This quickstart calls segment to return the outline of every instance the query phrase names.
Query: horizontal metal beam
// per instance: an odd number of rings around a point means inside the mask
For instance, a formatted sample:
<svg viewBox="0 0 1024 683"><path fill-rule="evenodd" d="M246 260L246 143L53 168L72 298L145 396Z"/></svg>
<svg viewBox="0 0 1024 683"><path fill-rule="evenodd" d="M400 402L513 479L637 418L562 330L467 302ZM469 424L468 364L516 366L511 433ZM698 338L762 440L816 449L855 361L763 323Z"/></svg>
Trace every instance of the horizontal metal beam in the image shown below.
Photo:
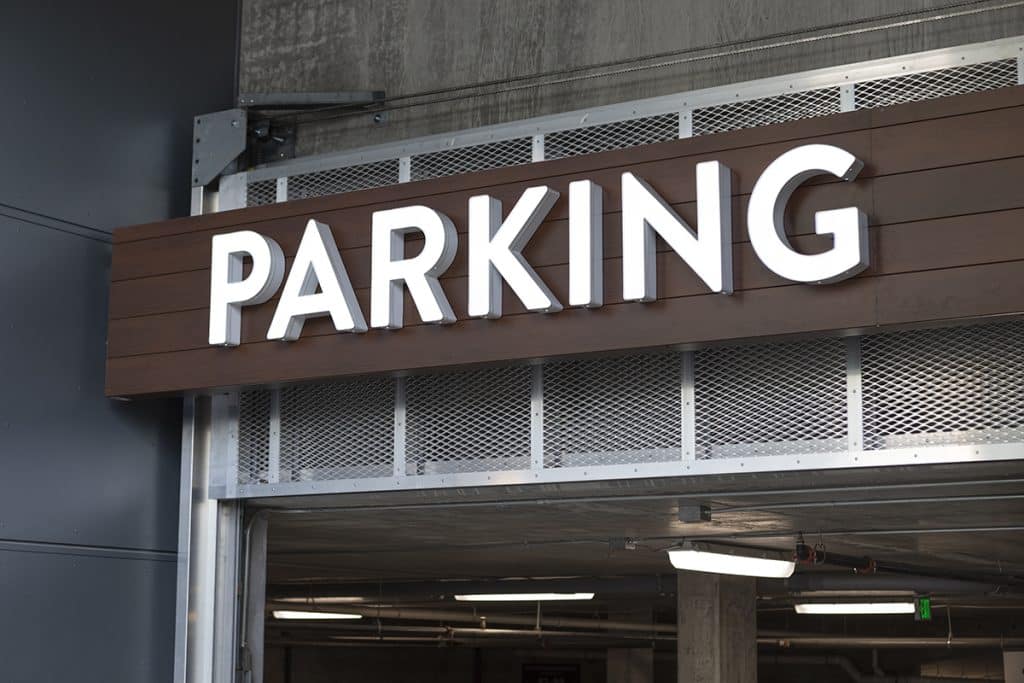
<svg viewBox="0 0 1024 683"><path fill-rule="evenodd" d="M386 91L358 90L355 91L317 92L259 93L244 94L239 96L238 101L239 107L254 109L299 109L311 107L330 106L358 106L384 102Z"/></svg>

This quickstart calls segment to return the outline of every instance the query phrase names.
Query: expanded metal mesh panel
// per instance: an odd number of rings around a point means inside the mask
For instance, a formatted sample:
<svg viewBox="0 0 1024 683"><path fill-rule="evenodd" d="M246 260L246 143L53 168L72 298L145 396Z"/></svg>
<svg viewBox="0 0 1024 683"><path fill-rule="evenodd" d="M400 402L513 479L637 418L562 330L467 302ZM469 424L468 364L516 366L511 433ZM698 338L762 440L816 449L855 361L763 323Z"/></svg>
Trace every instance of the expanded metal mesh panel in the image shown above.
<svg viewBox="0 0 1024 683"><path fill-rule="evenodd" d="M292 200L323 196L396 184L399 182L399 164L397 159L390 159L376 162L296 175L288 178L288 199Z"/></svg>
<svg viewBox="0 0 1024 683"><path fill-rule="evenodd" d="M474 371L412 376L407 379L406 460L408 474L441 474L453 472L530 469L531 369L522 365Z"/></svg>
<svg viewBox="0 0 1024 683"><path fill-rule="evenodd" d="M282 481L314 481L393 476L394 426L394 380L387 378L373 378L335 383L293 386L282 389L280 396L280 457Z"/></svg>
<svg viewBox="0 0 1024 683"><path fill-rule="evenodd" d="M653 355L639 355L603 360L553 363L545 366L543 383L544 467L567 467L672 461L681 459L682 440L680 379L681 357L678 353Z"/></svg>
<svg viewBox="0 0 1024 683"><path fill-rule="evenodd" d="M835 87L789 93L757 99L736 102L695 109L692 114L692 129L695 136L761 126L827 115L840 112L840 89Z"/></svg>
<svg viewBox="0 0 1024 683"><path fill-rule="evenodd" d="M238 468L238 482L243 484L264 483L269 480L269 472L270 394L266 391L250 391L239 394Z"/></svg>
<svg viewBox="0 0 1024 683"><path fill-rule="evenodd" d="M411 156L411 180L420 180L528 163L532 161L532 138L524 137Z"/></svg>
<svg viewBox="0 0 1024 683"><path fill-rule="evenodd" d="M545 159L555 159L677 139L679 135L679 121L678 112L660 115L640 118L550 133L545 136Z"/></svg>
<svg viewBox="0 0 1024 683"><path fill-rule="evenodd" d="M944 444L980 444L1024 441L1024 322L1017 321L1008 323L905 332L865 337L862 342L863 409L866 448L875 449Z"/></svg>
<svg viewBox="0 0 1024 683"><path fill-rule="evenodd" d="M275 178L270 180L259 181L248 184L246 190L246 206L251 207L275 203L277 182Z"/></svg>
<svg viewBox="0 0 1024 683"><path fill-rule="evenodd" d="M698 459L794 454L839 451L846 449L847 420L846 411L846 354L844 341L840 339L819 339L805 342L707 349L696 352L694 362L696 454Z"/></svg>
<svg viewBox="0 0 1024 683"><path fill-rule="evenodd" d="M876 80L856 83L854 88L856 108L862 109L888 106L896 104L988 90L1017 85L1017 63L1014 58L911 74Z"/></svg>

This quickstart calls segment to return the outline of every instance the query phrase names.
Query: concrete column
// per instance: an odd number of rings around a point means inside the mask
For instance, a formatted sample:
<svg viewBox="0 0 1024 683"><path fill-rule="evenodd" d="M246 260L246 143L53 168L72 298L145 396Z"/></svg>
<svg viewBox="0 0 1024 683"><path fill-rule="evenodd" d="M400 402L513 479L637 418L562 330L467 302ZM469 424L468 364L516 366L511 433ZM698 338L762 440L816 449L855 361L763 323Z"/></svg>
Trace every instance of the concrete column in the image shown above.
<svg viewBox="0 0 1024 683"><path fill-rule="evenodd" d="M1004 671L1004 677L1005 683L1024 683L1024 651L1003 651Z"/></svg>
<svg viewBox="0 0 1024 683"><path fill-rule="evenodd" d="M610 648L607 652L607 683L653 683L654 651L650 648Z"/></svg>
<svg viewBox="0 0 1024 683"><path fill-rule="evenodd" d="M678 683L755 683L757 678L756 609L756 581L752 578L693 572L678 572L677 604L678 638Z"/></svg>
<svg viewBox="0 0 1024 683"><path fill-rule="evenodd" d="M606 683L653 683L654 665L653 648L639 648L610 648L607 652L606 666L607 674ZM636 607L626 608L621 606L616 608L610 608L608 612L608 620L649 625L653 624L653 610L648 607Z"/></svg>

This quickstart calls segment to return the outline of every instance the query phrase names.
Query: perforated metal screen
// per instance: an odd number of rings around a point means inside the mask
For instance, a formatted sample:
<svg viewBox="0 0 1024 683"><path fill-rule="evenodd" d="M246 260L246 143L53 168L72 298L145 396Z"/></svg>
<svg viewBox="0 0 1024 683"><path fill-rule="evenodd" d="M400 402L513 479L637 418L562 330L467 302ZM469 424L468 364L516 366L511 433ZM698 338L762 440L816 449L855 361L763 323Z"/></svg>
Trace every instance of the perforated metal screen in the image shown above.
<svg viewBox="0 0 1024 683"><path fill-rule="evenodd" d="M393 474L394 380L389 377L354 381L287 387L280 391L280 464L282 481L315 481L389 476Z"/></svg>
<svg viewBox="0 0 1024 683"><path fill-rule="evenodd" d="M411 180L419 180L473 172L514 165L530 163L532 159L532 138L517 138L495 142L411 156Z"/></svg>
<svg viewBox="0 0 1024 683"><path fill-rule="evenodd" d="M679 354L638 355L612 359L552 363L543 369L543 409L544 467L571 467L649 462L676 461L681 457L682 438L680 378L681 358Z"/></svg>
<svg viewBox="0 0 1024 683"><path fill-rule="evenodd" d="M434 375L411 376L407 381L405 456L407 474L418 475L473 471L528 470L530 462L530 433L531 369L522 365L501 368Z"/></svg>
<svg viewBox="0 0 1024 683"><path fill-rule="evenodd" d="M829 88L782 94L770 97L726 103L721 105L699 108L693 111L693 135L703 135L821 116L840 112L840 91L838 87Z"/></svg>
<svg viewBox="0 0 1024 683"><path fill-rule="evenodd" d="M897 76L889 78L855 83L855 102L858 109L881 107L902 103L1006 87L1017 85L1017 59L1005 59L983 63Z"/></svg>
<svg viewBox="0 0 1024 683"><path fill-rule="evenodd" d="M796 342L709 348L691 352L638 353L612 358L559 361L417 375L395 379L378 377L239 394L238 480L252 496L279 482L346 482L423 479L439 486L455 486L444 477L477 472L497 482L510 472L535 473L570 471L600 478L628 476L634 466L666 465L666 473L683 471L687 462L728 461L740 468L748 458L798 458L799 466L809 469L832 454L883 453L895 449L967 445L1024 444L1024 321L889 333L856 338L822 338Z"/></svg>
<svg viewBox="0 0 1024 683"><path fill-rule="evenodd" d="M679 138L679 114L674 112L656 116L644 117L574 129L553 132L545 136L544 159L553 159L625 148L675 139Z"/></svg>
<svg viewBox="0 0 1024 683"><path fill-rule="evenodd" d="M1024 442L1024 321L997 325L946 328L865 337L862 353L865 447L871 449L943 444L972 444Z"/></svg>
<svg viewBox="0 0 1024 683"><path fill-rule="evenodd" d="M276 202L276 188L277 184L276 180L273 179L249 183L247 187L246 205L250 207L270 204Z"/></svg>
<svg viewBox="0 0 1024 683"><path fill-rule="evenodd" d="M291 200L335 194L395 184L399 182L399 165L397 160L392 159L371 163L343 167L326 171L294 175L288 178L288 199Z"/></svg>
<svg viewBox="0 0 1024 683"><path fill-rule="evenodd" d="M239 394L238 467L239 483L266 483L270 480L269 469L269 459L271 412L271 391L249 391Z"/></svg>

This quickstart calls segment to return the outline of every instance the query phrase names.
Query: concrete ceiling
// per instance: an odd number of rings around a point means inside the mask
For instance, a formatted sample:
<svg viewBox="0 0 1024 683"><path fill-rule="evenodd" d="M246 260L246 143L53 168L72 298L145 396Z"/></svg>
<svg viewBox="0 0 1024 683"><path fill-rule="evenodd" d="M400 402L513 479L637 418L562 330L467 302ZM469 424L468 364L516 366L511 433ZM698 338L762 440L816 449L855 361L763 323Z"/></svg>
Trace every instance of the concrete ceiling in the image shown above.
<svg viewBox="0 0 1024 683"><path fill-rule="evenodd" d="M888 469L675 480L650 480L550 487L499 488L264 501L279 510L271 515L268 560L271 584L328 582L525 577L653 575L672 572L664 549L683 538L716 538L739 544L791 549L801 531L809 544L824 543L828 552L869 556L879 562L912 565L947 574L1024 575L1024 460L1007 463ZM709 505L713 511L712 522L692 524L678 521L679 502ZM636 539L636 550L621 549L622 538Z"/></svg>

